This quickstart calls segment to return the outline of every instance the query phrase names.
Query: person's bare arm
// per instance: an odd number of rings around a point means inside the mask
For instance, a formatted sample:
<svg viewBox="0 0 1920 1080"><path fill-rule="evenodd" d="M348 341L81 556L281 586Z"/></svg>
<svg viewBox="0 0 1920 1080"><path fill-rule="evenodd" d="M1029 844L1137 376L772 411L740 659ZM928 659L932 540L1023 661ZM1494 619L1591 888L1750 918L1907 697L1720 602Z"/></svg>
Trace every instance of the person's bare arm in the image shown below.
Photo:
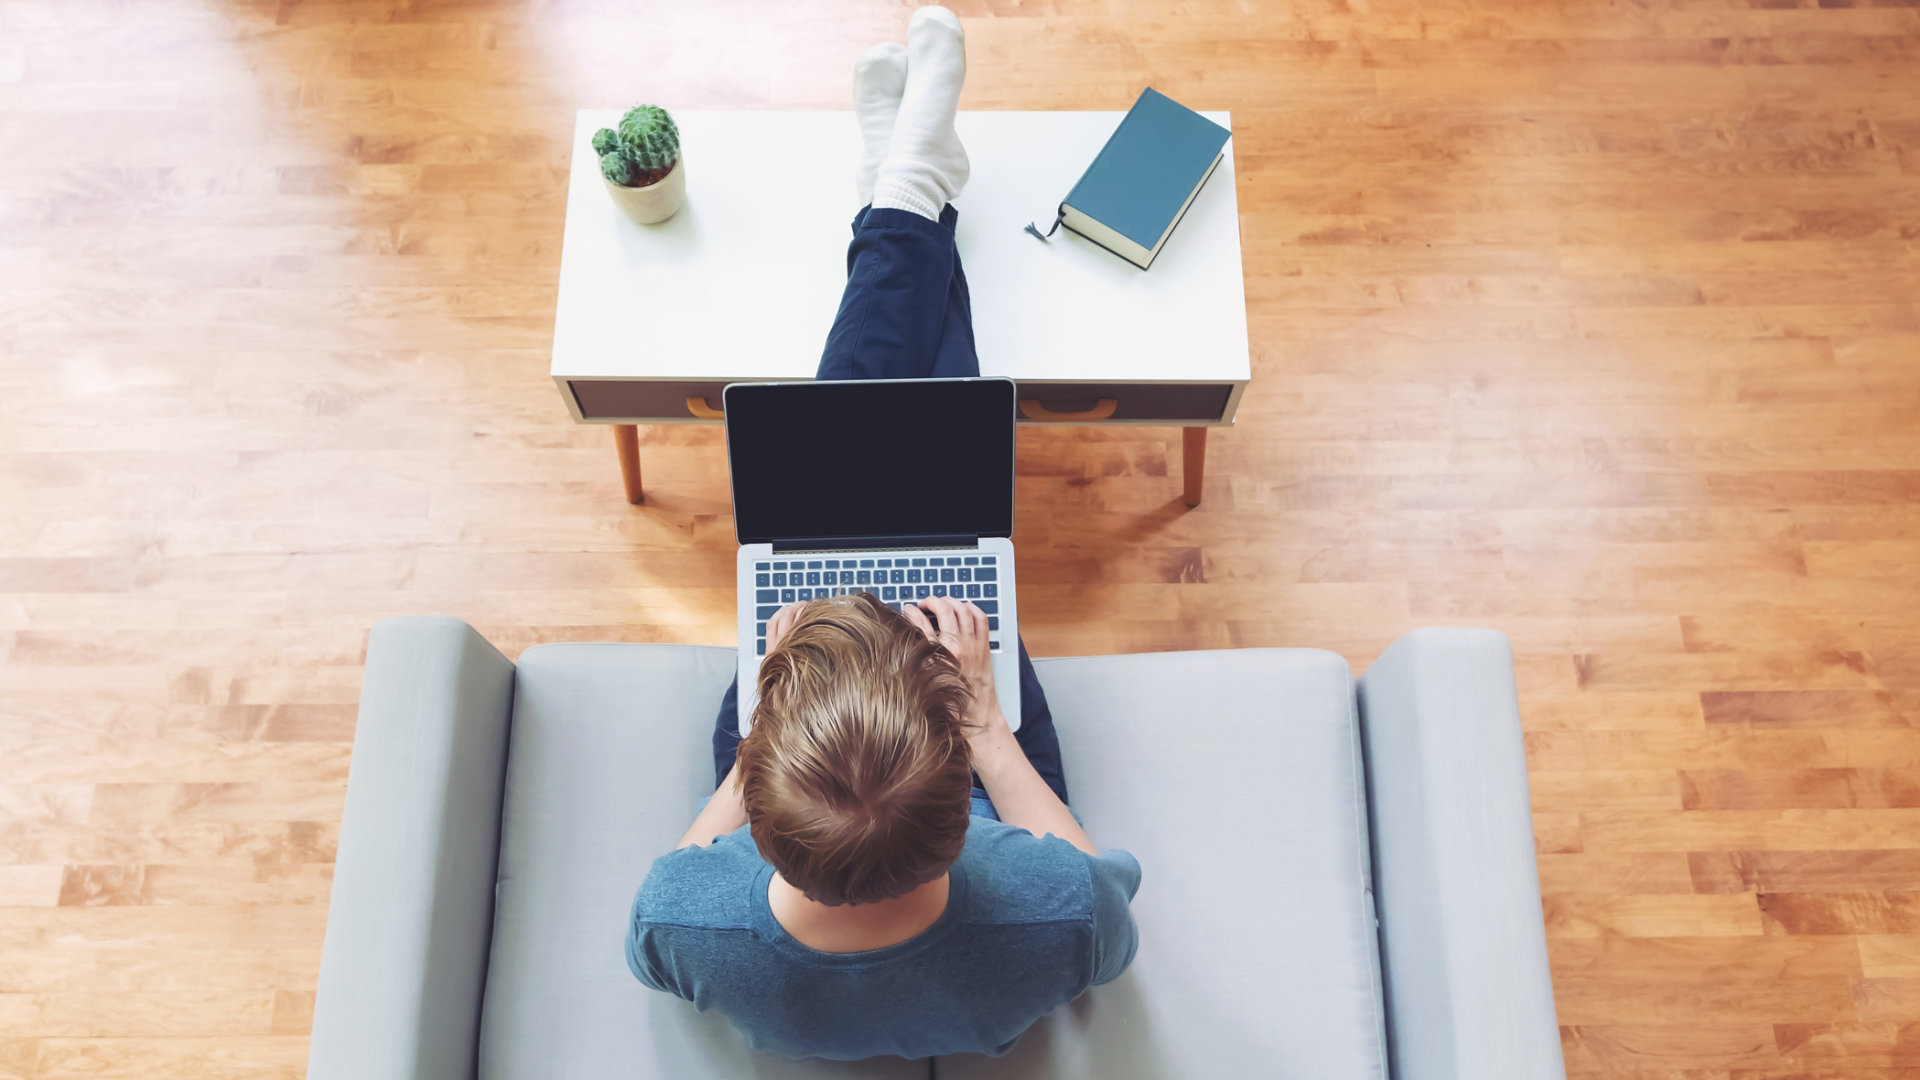
<svg viewBox="0 0 1920 1080"><path fill-rule="evenodd" d="M737 757L734 766L676 846L675 851L693 845L706 846L717 836L732 832L748 822L742 797L737 784L739 766ZM796 619L802 604L791 604L782 608L767 621L767 646L769 655Z"/></svg>
<svg viewBox="0 0 1920 1080"><path fill-rule="evenodd" d="M1029 763L1000 708L994 686L985 614L973 604L939 596L918 602L939 621L936 629L918 607L903 604L903 615L955 655L974 695L968 719L972 763L1002 821L1041 836L1053 834L1090 856L1099 852L1065 805Z"/></svg>
<svg viewBox="0 0 1920 1080"><path fill-rule="evenodd" d="M973 764L1001 820L1041 836L1052 833L1088 855L1098 854L1098 850L1067 808L1027 759L996 703L990 720L984 722L985 732L971 738Z"/></svg>
<svg viewBox="0 0 1920 1080"><path fill-rule="evenodd" d="M732 832L748 821L743 802L737 786L738 766L737 762L677 844L676 850L690 846L707 846L718 836Z"/></svg>

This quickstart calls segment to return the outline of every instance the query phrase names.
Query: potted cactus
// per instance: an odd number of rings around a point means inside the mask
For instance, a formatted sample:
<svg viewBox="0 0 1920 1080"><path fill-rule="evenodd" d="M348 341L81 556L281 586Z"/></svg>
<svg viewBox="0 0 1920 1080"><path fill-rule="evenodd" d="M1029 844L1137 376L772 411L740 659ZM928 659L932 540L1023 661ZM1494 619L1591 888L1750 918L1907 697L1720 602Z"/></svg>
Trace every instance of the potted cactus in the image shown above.
<svg viewBox="0 0 1920 1080"><path fill-rule="evenodd" d="M591 139L609 194L617 206L633 220L644 225L671 218L684 201L685 183L677 127L668 112L658 106L642 105L628 111L615 128L601 128Z"/></svg>

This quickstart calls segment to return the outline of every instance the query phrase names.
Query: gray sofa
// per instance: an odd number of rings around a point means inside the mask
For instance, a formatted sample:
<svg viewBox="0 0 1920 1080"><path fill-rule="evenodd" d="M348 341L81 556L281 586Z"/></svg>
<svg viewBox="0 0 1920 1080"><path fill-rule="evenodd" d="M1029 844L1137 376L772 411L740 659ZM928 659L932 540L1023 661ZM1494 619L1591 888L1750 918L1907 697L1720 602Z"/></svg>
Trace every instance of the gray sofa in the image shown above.
<svg viewBox="0 0 1920 1080"><path fill-rule="evenodd" d="M1418 630L1399 641L1356 683L1342 657L1317 650L1247 650L1043 660L1036 664L1056 714L1073 802L1096 842L1132 850L1145 870L1134 904L1141 940L1133 968L1039 1022L1007 1056L828 1064L750 1052L723 1018L637 984L621 955L629 902L653 857L671 847L712 785L708 740L714 707L735 666L731 648L573 643L529 648L515 665L460 620L411 617L383 622L372 631L313 1025L310 1080L621 1080L780 1077L1391 1078L1399 1080L1540 1080L1565 1077L1547 963L1511 658L1504 636L1483 630Z"/></svg>

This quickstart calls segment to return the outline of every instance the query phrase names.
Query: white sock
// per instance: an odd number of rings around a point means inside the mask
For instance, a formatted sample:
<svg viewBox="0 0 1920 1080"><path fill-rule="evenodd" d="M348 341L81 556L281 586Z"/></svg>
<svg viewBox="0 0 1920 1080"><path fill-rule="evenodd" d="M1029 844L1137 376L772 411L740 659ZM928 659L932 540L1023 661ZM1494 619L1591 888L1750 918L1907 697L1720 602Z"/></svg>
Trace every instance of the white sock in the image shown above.
<svg viewBox="0 0 1920 1080"><path fill-rule="evenodd" d="M937 221L945 205L957 197L969 177L969 161L953 126L965 74L964 33L956 16L944 6L926 6L916 9L909 24L907 77L890 145L877 173L872 203L875 208L902 208Z"/></svg>
<svg viewBox="0 0 1920 1080"><path fill-rule="evenodd" d="M872 202L877 173L891 140L908 70L907 48L893 41L872 46L855 62L853 90L855 115L864 140L865 155L856 175L856 185L862 205Z"/></svg>

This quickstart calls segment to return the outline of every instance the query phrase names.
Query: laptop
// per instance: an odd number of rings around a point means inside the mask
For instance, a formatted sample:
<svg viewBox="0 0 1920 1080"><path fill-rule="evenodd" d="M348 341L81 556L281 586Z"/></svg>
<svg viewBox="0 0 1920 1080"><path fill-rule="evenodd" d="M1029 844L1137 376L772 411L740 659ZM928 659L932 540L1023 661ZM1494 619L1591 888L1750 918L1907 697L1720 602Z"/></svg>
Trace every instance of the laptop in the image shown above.
<svg viewBox="0 0 1920 1080"><path fill-rule="evenodd" d="M733 383L722 391L738 553L739 720L743 736L750 728L768 619L787 603L867 592L894 610L935 595L966 599L986 613L997 697L1011 727L1020 726L1018 633L1012 533L1016 384L1005 378Z"/></svg>

